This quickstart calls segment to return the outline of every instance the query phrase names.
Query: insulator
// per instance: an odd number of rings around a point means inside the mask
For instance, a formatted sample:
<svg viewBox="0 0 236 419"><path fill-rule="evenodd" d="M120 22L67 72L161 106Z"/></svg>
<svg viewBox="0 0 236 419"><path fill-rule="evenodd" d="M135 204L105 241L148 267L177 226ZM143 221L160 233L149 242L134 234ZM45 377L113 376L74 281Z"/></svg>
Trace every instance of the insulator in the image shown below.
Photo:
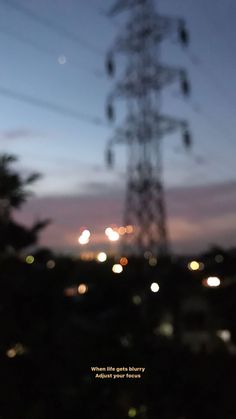
<svg viewBox="0 0 236 419"><path fill-rule="evenodd" d="M111 78L114 75L115 71L115 66L114 62L113 57L110 53L107 57L106 64L106 69L107 73Z"/></svg>
<svg viewBox="0 0 236 419"><path fill-rule="evenodd" d="M190 133L186 128L185 131L183 133L183 143L185 147L185 148L189 150L192 146L192 139Z"/></svg>
<svg viewBox="0 0 236 419"><path fill-rule="evenodd" d="M189 96L190 92L190 85L185 75L182 75L181 80L181 87L182 91L185 96Z"/></svg>
<svg viewBox="0 0 236 419"><path fill-rule="evenodd" d="M181 43L182 43L183 46L187 46L189 43L189 34L184 24L185 23L181 23L178 30L179 34L179 38Z"/></svg>
<svg viewBox="0 0 236 419"><path fill-rule="evenodd" d="M111 102L110 101L107 105L107 110L106 108L107 116L108 120L113 121L114 119L114 110L113 106Z"/></svg>
<svg viewBox="0 0 236 419"><path fill-rule="evenodd" d="M106 152L106 162L108 167L111 168L114 166L114 154L113 152L109 147Z"/></svg>

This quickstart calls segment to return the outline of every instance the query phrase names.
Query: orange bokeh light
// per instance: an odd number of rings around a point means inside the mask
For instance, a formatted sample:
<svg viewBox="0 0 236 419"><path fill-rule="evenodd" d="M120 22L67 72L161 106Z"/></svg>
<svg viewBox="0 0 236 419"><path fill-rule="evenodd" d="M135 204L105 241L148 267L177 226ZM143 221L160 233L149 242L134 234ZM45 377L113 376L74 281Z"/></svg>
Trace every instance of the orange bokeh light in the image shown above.
<svg viewBox="0 0 236 419"><path fill-rule="evenodd" d="M126 266L128 263L128 259L126 257L122 257L119 262L121 264L119 265Z"/></svg>

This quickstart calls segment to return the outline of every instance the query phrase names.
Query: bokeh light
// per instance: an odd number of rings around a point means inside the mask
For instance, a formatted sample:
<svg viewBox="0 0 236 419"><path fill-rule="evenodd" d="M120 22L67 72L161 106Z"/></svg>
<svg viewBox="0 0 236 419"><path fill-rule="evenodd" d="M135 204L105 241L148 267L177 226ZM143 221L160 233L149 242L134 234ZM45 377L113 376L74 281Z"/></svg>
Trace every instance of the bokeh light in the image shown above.
<svg viewBox="0 0 236 419"><path fill-rule="evenodd" d="M121 264L119 265L126 266L128 265L128 259L125 257L121 257L119 263Z"/></svg>
<svg viewBox="0 0 236 419"><path fill-rule="evenodd" d="M212 276L208 277L209 278L203 280L203 285L207 287L213 287L211 288L219 287L221 283L221 282L219 278L214 276Z"/></svg>
<svg viewBox="0 0 236 419"><path fill-rule="evenodd" d="M135 295L132 297L132 301L134 305L140 305L142 302L142 300L140 296L139 295Z"/></svg>
<svg viewBox="0 0 236 419"><path fill-rule="evenodd" d="M150 287L152 292L157 293L158 292L160 288L158 284L159 283L153 282Z"/></svg>
<svg viewBox="0 0 236 419"><path fill-rule="evenodd" d="M119 227L118 232L120 235L124 235L126 232L126 228L124 226L120 226L122 227Z"/></svg>
<svg viewBox="0 0 236 419"><path fill-rule="evenodd" d="M196 271L200 269L200 264L199 262L194 260L195 261L191 261L188 265L188 269L194 271Z"/></svg>
<svg viewBox="0 0 236 419"><path fill-rule="evenodd" d="M46 265L48 269L52 269L55 268L56 264L54 260L48 260L46 264Z"/></svg>
<svg viewBox="0 0 236 419"><path fill-rule="evenodd" d="M128 234L132 234L134 231L134 227L131 225L127 225L126 228L126 233Z"/></svg>
<svg viewBox="0 0 236 419"><path fill-rule="evenodd" d="M114 264L112 268L113 273L119 274L122 273L123 269L122 265L120 264Z"/></svg>
<svg viewBox="0 0 236 419"><path fill-rule="evenodd" d="M86 293L88 290L88 286L85 284L83 283L79 285L78 288L78 293L82 295Z"/></svg>
<svg viewBox="0 0 236 419"><path fill-rule="evenodd" d="M219 254L215 256L215 259L216 263L222 263L224 260L224 256L220 254Z"/></svg>
<svg viewBox="0 0 236 419"><path fill-rule="evenodd" d="M131 408L130 407L128 411L128 415L130 418L134 418L137 414L137 412L136 408L132 407Z"/></svg>
<svg viewBox="0 0 236 419"><path fill-rule="evenodd" d="M6 353L6 354L8 358L12 358L16 357L17 353L15 348L11 348L7 350Z"/></svg>
<svg viewBox="0 0 236 419"><path fill-rule="evenodd" d="M104 252L99 252L97 255L97 261L103 263L101 262L105 262L107 259L107 254Z"/></svg>
<svg viewBox="0 0 236 419"><path fill-rule="evenodd" d="M153 257L150 257L148 262L150 266L154 267L155 266L157 265L157 258Z"/></svg>
<svg viewBox="0 0 236 419"><path fill-rule="evenodd" d="M84 245L88 244L91 234L89 230L85 229L84 229L78 239L79 244Z"/></svg>
<svg viewBox="0 0 236 419"><path fill-rule="evenodd" d="M33 264L35 260L34 256L30 255L26 256L25 260L27 264Z"/></svg>
<svg viewBox="0 0 236 419"><path fill-rule="evenodd" d="M108 239L111 241L118 241L120 236L119 237L119 233L117 231L113 231L109 234Z"/></svg>
<svg viewBox="0 0 236 419"><path fill-rule="evenodd" d="M230 342L231 340L231 332L229 330L225 329L221 330L218 330L216 334L217 334L218 337L226 343Z"/></svg>

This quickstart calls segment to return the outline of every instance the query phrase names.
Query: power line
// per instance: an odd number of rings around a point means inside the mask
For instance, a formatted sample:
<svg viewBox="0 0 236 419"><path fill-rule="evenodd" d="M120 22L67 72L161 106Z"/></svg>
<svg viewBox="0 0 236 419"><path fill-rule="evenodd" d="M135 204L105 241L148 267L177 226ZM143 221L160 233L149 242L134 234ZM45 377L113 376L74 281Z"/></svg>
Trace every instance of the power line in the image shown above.
<svg viewBox="0 0 236 419"><path fill-rule="evenodd" d="M236 109L236 101L232 100L232 99L228 90L221 84L220 80L218 80L212 71L208 71L202 59L201 59L194 54L192 54L186 51L188 57L190 61L194 66L198 68L198 69L207 80L216 88L216 92L220 95L221 101L223 98L223 100L227 99L228 105Z"/></svg>
<svg viewBox="0 0 236 419"><path fill-rule="evenodd" d="M49 110L55 113L59 114L76 119L83 120L94 125L99 126L109 126L101 118L97 117L90 116L79 112L73 109L66 107L62 105L58 105L49 101L19 92L0 86L0 95L20 102L26 103L35 107Z"/></svg>
<svg viewBox="0 0 236 419"><path fill-rule="evenodd" d="M232 136L231 138L231 133L220 125L218 124L218 120L216 120L210 115L201 109L204 109L198 104L189 103L192 109L196 114L200 114L206 121L208 125L212 128L219 134L219 131L222 131L221 132L225 139L226 139L232 144L236 145L236 141L235 140Z"/></svg>
<svg viewBox="0 0 236 419"><path fill-rule="evenodd" d="M47 46L43 46L37 42L36 42L29 38L21 34L8 29L9 28L0 27L0 33L1 33L10 38L15 40L16 41L24 44L29 46L34 49L51 57L52 57L52 55L58 56L58 51L55 49ZM82 69L87 72L90 71L94 76L98 78L102 78L102 72L98 69L91 69L90 67L83 64L82 65L70 59L69 60L70 65L71 65L77 69Z"/></svg>
<svg viewBox="0 0 236 419"><path fill-rule="evenodd" d="M66 38L75 43L78 43L85 48L90 50L94 53L101 56L105 53L100 49L84 39L80 36L69 30L67 28L44 16L39 15L32 10L18 3L13 0L0 0L8 6L22 14L26 16L37 23L45 27L61 36Z"/></svg>

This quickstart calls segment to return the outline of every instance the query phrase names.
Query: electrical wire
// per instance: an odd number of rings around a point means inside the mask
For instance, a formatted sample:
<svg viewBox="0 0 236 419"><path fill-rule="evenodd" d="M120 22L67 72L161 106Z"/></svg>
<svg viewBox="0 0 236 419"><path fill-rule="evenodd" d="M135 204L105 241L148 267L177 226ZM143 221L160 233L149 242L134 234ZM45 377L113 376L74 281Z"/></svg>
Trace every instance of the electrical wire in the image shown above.
<svg viewBox="0 0 236 419"><path fill-rule="evenodd" d="M68 39L73 42L79 44L83 47L100 56L104 54L104 51L87 41L77 34L69 30L65 27L54 21L44 16L42 16L36 13L31 9L20 4L13 0L0 0L4 3L9 7L26 16L40 25L45 27L63 37Z"/></svg>
<svg viewBox="0 0 236 419"><path fill-rule="evenodd" d="M8 28L2 27L0 27L0 33L16 41L24 44L42 53L46 54L51 57L53 56L58 57L58 51L55 49L47 46L43 46L37 42L34 41L28 37L25 36L17 32L14 32ZM103 72L98 69L91 69L90 67L80 63L76 63L76 62L70 59L69 60L69 64L76 68L77 70L82 68L85 72L91 71L92 74L98 78L103 78L102 73Z"/></svg>
<svg viewBox="0 0 236 419"><path fill-rule="evenodd" d="M234 101L231 97L230 92L221 84L220 80L217 79L213 71L208 71L207 68L202 59L201 59L194 54L186 50L187 57L188 57L190 61L207 80L208 81L215 87L216 92L220 95L220 99L228 102L228 105L232 108L236 109L236 101Z"/></svg>
<svg viewBox="0 0 236 419"><path fill-rule="evenodd" d="M2 96L21 102L37 107L48 110L61 115L72 118L82 120L94 125L99 126L103 126L105 127L109 125L100 118L95 116L90 116L79 112L75 110L62 105L58 105L49 101L26 94L0 86L0 96Z"/></svg>

